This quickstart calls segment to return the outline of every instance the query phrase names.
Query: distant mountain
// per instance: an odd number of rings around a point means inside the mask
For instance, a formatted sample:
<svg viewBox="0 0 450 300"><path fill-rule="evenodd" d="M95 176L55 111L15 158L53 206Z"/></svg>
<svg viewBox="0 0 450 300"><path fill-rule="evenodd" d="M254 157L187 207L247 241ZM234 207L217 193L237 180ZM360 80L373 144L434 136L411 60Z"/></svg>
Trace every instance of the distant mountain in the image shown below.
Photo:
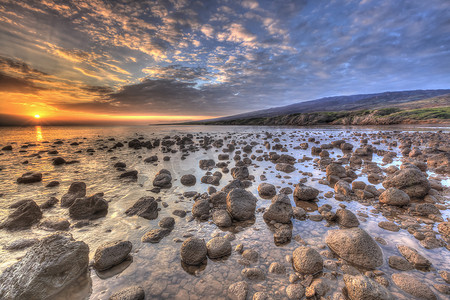
<svg viewBox="0 0 450 300"><path fill-rule="evenodd" d="M408 108L408 103L418 103L423 100L448 94L450 95L450 89L440 90L419 90L407 91L387 92L372 94L366 94L343 96L328 97L315 100L301 102L286 106L270 108L236 115L200 121L201 123L208 122L216 122L255 118L261 118L274 117L283 115L304 113L325 112L350 111L369 109L378 109L388 107L395 107ZM450 105L447 97L445 97L443 101L448 103L433 106ZM417 107L409 107L412 109Z"/></svg>

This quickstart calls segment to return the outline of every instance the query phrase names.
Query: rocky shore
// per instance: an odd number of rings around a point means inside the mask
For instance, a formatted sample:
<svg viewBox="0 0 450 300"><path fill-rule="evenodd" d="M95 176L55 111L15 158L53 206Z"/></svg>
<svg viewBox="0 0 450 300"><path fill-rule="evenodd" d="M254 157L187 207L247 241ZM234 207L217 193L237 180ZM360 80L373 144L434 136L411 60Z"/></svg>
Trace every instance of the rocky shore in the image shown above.
<svg viewBox="0 0 450 300"><path fill-rule="evenodd" d="M141 133L131 137L63 138L36 143L7 143L0 146L0 175L5 189L1 194L0 235L5 266L0 277L0 299L241 299L448 299L450 295L450 227L449 212L450 134L445 131L307 131L295 129L286 132L273 129L248 133L225 131L217 133L182 133L152 137ZM73 289L81 290L80 294L72 294Z"/></svg>

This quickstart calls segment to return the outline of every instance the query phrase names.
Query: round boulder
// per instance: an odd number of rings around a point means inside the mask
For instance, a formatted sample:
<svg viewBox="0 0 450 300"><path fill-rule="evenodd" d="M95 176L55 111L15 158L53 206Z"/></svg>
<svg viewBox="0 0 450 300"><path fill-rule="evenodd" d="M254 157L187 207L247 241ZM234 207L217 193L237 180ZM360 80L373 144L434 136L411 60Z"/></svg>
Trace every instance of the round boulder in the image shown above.
<svg viewBox="0 0 450 300"><path fill-rule="evenodd" d="M120 263L126 259L132 248L132 243L129 241L113 241L115 242L110 242L103 244L99 247L97 249L94 256L94 268L100 271L106 270Z"/></svg>
<svg viewBox="0 0 450 300"><path fill-rule="evenodd" d="M294 197L302 201L309 201L313 200L318 196L319 192L320 191L312 187L301 184L298 184L294 191Z"/></svg>
<svg viewBox="0 0 450 300"><path fill-rule="evenodd" d="M243 221L253 219L255 213L257 198L250 192L240 188L237 188L232 190L228 193L226 201L228 213L232 216L232 218L239 221Z"/></svg>
<svg viewBox="0 0 450 300"><path fill-rule="evenodd" d="M231 244L229 240L225 238L221 237L217 237L212 239L206 244L208 257L213 258L211 259L219 258L230 255L232 250Z"/></svg>
<svg viewBox="0 0 450 300"><path fill-rule="evenodd" d="M258 187L258 192L261 198L266 199L270 199L276 195L276 189L274 185L267 183L261 183Z"/></svg>
<svg viewBox="0 0 450 300"><path fill-rule="evenodd" d="M293 253L293 263L294 269L300 273L305 274L315 274L322 271L323 267L323 260L319 253L315 250L309 247L302 246L295 249Z"/></svg>
<svg viewBox="0 0 450 300"><path fill-rule="evenodd" d="M379 197L379 201L384 204L396 206L401 206L408 205L410 202L410 197L403 191L394 187L393 187L386 189Z"/></svg>
<svg viewBox="0 0 450 300"><path fill-rule="evenodd" d="M207 248L204 240L194 237L190 237L182 244L180 252L181 260L188 265L199 265L206 259L207 253Z"/></svg>
<svg viewBox="0 0 450 300"><path fill-rule="evenodd" d="M358 227L344 229L330 230L325 240L330 249L346 261L369 269L373 269L382 265L383 263L383 256L382 251L380 248L370 235L362 229Z"/></svg>

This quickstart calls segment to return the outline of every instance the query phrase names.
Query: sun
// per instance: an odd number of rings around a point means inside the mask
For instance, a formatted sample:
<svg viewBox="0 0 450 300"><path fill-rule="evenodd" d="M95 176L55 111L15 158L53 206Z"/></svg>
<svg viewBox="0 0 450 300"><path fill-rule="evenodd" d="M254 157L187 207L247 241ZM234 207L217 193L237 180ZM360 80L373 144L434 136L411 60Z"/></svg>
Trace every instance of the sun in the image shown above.
<svg viewBox="0 0 450 300"><path fill-rule="evenodd" d="M39 119L40 117L40 115L39 114L35 114L34 117L34 118Z"/></svg>

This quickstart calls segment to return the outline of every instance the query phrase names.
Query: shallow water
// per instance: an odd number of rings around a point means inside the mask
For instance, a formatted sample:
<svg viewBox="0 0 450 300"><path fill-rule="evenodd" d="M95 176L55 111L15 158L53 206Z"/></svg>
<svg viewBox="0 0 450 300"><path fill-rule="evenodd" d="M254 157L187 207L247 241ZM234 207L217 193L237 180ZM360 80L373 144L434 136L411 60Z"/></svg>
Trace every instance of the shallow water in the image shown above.
<svg viewBox="0 0 450 300"><path fill-rule="evenodd" d="M106 151L118 141L127 141L142 136L146 140L190 133L196 138L207 134L215 138L232 137L224 141L225 146L230 140L252 142L258 142L251 153L258 156L268 152L261 141L266 131L279 138L288 151L283 153L299 158L311 156L310 149L304 150L293 149L309 137L314 137L322 144L338 139L344 139L354 145L354 149L359 146L361 137L354 133L372 134L381 131L403 130L410 131L449 131L449 128L379 127L322 127L300 128L287 127L173 126L85 127L41 127L0 128L0 147L13 143L13 151L0 156L0 222L9 214L8 206L18 200L31 199L40 205L52 195L60 199L73 181L86 181L88 195L103 191L109 204L108 216L92 222L91 226L69 229L75 239L84 241L89 245L91 259L98 245L115 240L130 240L133 244L132 259L106 272L98 273L92 269L86 277L79 280L59 295L59 299L106 299L121 288L137 284L143 286L149 298L172 299L226 299L226 292L230 284L242 280L241 271L244 267L239 262L241 256L234 251L229 258L221 260L208 260L206 267L190 274L181 265L179 251L181 244L173 239L183 240L183 234L190 233L207 241L217 235L222 236L229 232L220 229L211 222L201 222L175 217L176 222L175 229L158 244L141 243L142 234L158 227L158 221L176 209L191 210L193 201L182 197L184 191L206 192L209 185L200 183L200 179L206 172L198 168L198 160L211 158L218 162L217 156L222 151L214 147L208 150L200 149L181 161L181 152L164 154L157 149L146 149L134 150L127 147L118 148L111 152ZM273 234L264 221L261 213L257 213L255 223L236 233L232 246L243 243L245 248L254 248L261 255L256 265L266 271L266 281L250 282L249 299L255 291L265 291L278 300L286 298L285 289L289 283L288 275L294 271L284 258L301 244L293 239L288 245L276 246L273 241ZM398 232L391 232L378 227L379 222L387 219L379 213L371 213L372 208L355 201L343 203L355 213L363 212L370 216L365 220L360 217L361 226L373 236L382 237L387 241L387 245L380 245L383 251L385 262L380 268L389 278L394 271L386 262L389 255L398 254L396 245L400 243L413 247L429 259L438 270L450 270L450 252L444 248L429 250L423 248L413 236L403 229ZM320 189L318 206L328 203L336 210L341 202L331 198L324 198L323 194L334 189L317 182L325 175L312 160L294 164L297 170L289 174L278 172L270 161L254 162L248 169L256 179L249 189L258 199L257 207L269 207L270 201L259 198L257 190L260 175L264 174L269 182L278 188L291 187L305 177L306 184ZM309 220L301 221L293 219L293 236L299 235L306 243L319 251L326 249L325 238L328 230L338 228L337 224L327 228L326 221L316 222ZM145 194L160 198L170 206L161 209L158 219L150 221L139 217L126 217L123 212ZM51 233L35 226L31 229L12 233L0 229L0 246L19 238L42 237ZM151 193L153 176L163 167L172 173L173 187L156 194ZM125 161L129 170L136 169L140 174L136 183L118 179L119 174L112 165L118 161ZM18 260L26 251L7 251L0 247L0 272ZM16 178L27 171L38 171L43 173L43 182L24 185L16 185ZM411 271L430 283L442 282L435 269L430 272ZM267 273L271 262L280 262L286 266L287 276ZM198 184L189 188L181 186L179 180L183 174L195 174ZM69 219L67 209L58 206L44 212L44 217L57 216ZM53 166L51 162L57 156L81 162L71 165ZM342 276L331 283L332 289L326 296L331 296L343 288ZM399 298L410 299L391 283L389 288ZM144 163L143 159L156 154L159 159L157 165ZM221 188L232 179L230 174L224 174L217 189ZM332 158L343 156L342 150L334 148L329 150ZM60 186L46 189L45 184L53 180L60 180ZM358 169L359 180L367 182L367 176ZM59 155L48 155L47 150L58 149ZM399 166L401 155L397 155L392 164ZM381 164L381 158L374 153L373 161ZM449 186L449 178L442 177L442 184ZM374 145L379 149L387 149L386 144ZM446 209L442 214L446 220L450 215ZM52 144L57 140L64 140L62 145ZM90 148L96 151L90 155L85 151ZM234 166L231 152L229 168ZM79 142L80 146L70 146L71 142ZM170 161L161 160L166 155L171 157ZM441 299L445 299L443 295L434 290ZM41 158L35 157L35 153L40 153ZM313 176L308 176L303 172L310 172ZM19 148L26 144L30 145L26 148Z"/></svg>

